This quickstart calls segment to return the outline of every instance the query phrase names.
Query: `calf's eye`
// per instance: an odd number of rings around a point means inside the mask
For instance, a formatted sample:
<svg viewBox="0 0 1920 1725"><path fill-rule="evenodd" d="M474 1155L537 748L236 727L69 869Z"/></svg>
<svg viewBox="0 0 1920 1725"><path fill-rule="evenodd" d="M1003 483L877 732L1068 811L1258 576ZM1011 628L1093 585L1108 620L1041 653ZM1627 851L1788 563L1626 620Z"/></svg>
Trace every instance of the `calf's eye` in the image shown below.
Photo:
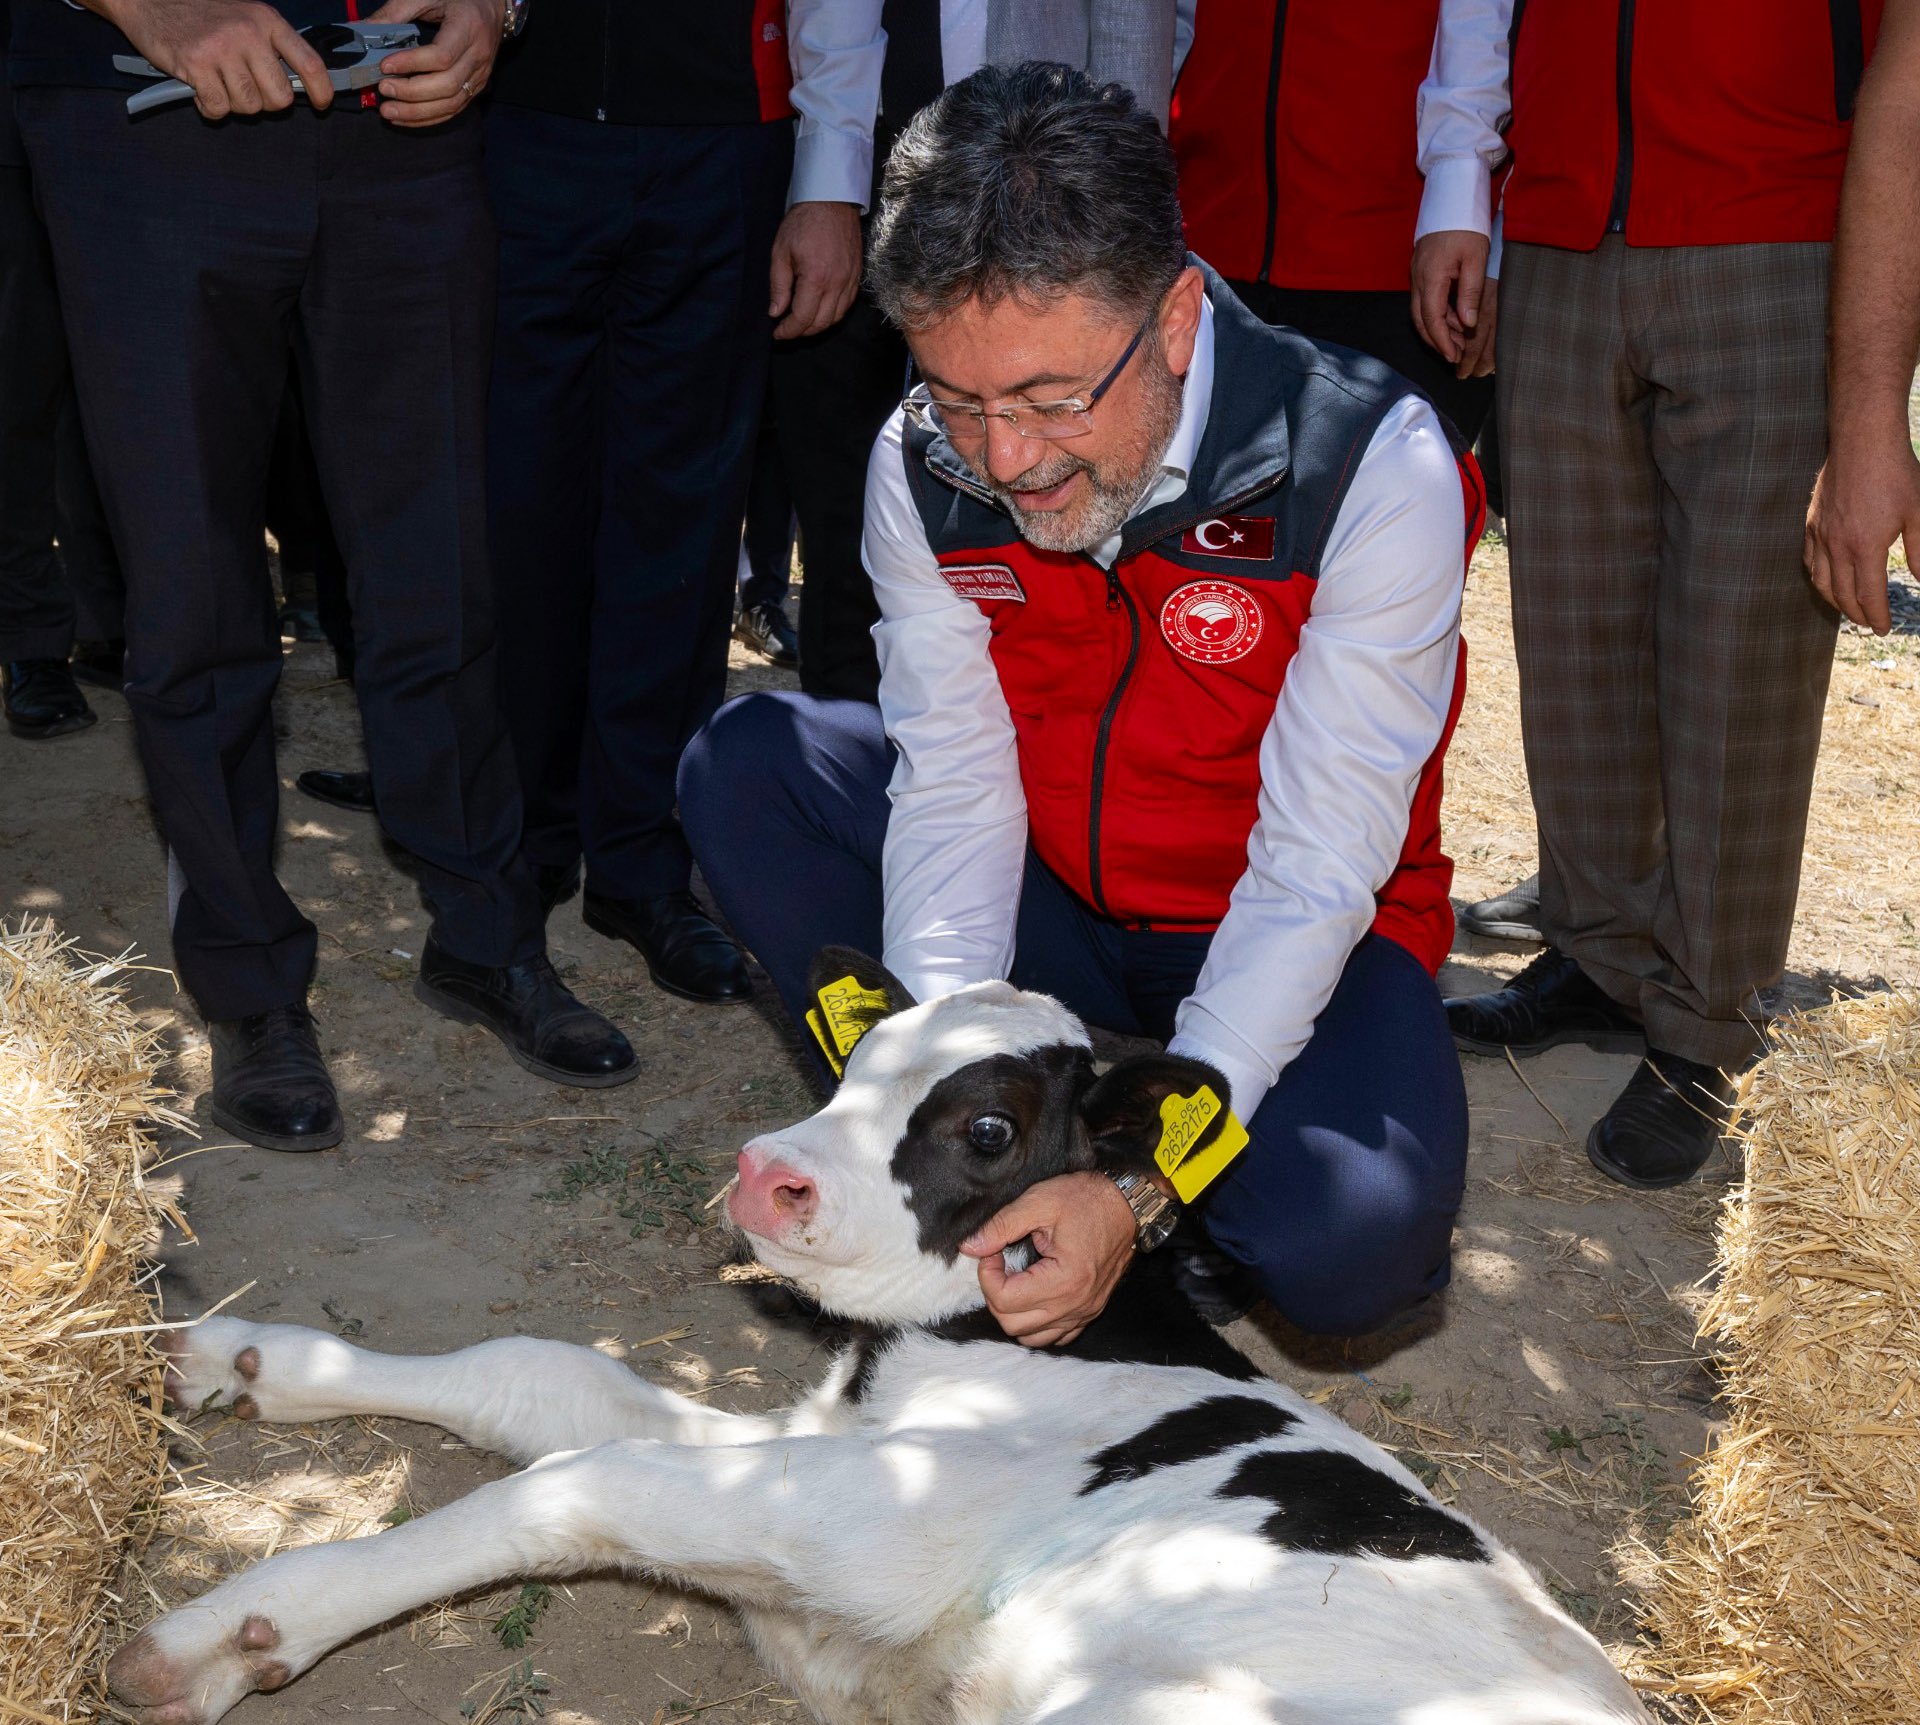
<svg viewBox="0 0 1920 1725"><path fill-rule="evenodd" d="M990 1113L976 1117L969 1127L969 1137L974 1147L983 1152L1000 1153L1011 1147L1016 1135L1016 1128L1012 1120L1005 1115Z"/></svg>

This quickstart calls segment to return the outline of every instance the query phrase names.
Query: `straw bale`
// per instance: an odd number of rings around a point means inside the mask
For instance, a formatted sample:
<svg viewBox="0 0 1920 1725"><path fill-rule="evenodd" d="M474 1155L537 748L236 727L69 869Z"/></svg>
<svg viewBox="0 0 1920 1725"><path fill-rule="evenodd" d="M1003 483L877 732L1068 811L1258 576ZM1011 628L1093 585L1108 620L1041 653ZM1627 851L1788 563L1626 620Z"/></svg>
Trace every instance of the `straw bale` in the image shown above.
<svg viewBox="0 0 1920 1725"><path fill-rule="evenodd" d="M1920 1720L1920 994L1871 995L1783 1021L1768 1056L1743 1084L1735 1127L1745 1142L1746 1179L1727 1199L1719 1236L1718 1285L1701 1319L1721 1358L1729 1419L1693 1479L1694 1512L1658 1554L1643 1552L1638 1579L1658 1645L1645 1655L1652 1675L1716 1725L1911 1725Z"/></svg>
<svg viewBox="0 0 1920 1725"><path fill-rule="evenodd" d="M116 1568L162 1481L166 1461L160 1363L151 1328L155 1315L143 1265L165 1221L179 1221L170 1201L149 1182L150 1122L169 1119L154 1081L156 1046L113 984L121 964L83 958L44 921L0 928L0 1725L90 1717L99 1699L97 1651Z"/></svg>

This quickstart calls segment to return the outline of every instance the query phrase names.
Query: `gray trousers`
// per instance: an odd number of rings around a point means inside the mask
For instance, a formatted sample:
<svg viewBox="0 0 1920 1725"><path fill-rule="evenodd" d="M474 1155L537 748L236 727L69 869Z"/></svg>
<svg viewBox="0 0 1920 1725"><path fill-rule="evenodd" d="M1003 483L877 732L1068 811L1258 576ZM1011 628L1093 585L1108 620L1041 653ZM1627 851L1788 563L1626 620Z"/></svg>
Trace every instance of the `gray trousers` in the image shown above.
<svg viewBox="0 0 1920 1725"><path fill-rule="evenodd" d="M1501 283L1497 368L1525 755L1540 829L1543 921L1549 937L1618 1002L1642 1016L1651 1046L1715 1066L1741 1066L1759 1047L1758 991L1781 977L1789 939L1838 616L1815 596L1800 564L1805 507L1826 447L1825 366L1828 248L1820 243L1636 249L1611 236L1590 254L1521 244L1507 247Z"/></svg>

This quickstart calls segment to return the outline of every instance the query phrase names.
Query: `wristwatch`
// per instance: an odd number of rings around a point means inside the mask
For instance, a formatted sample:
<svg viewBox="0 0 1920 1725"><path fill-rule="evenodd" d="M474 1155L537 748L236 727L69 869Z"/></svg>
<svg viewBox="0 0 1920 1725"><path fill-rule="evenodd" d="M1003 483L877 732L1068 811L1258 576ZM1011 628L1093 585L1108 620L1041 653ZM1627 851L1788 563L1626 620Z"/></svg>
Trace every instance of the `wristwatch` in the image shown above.
<svg viewBox="0 0 1920 1725"><path fill-rule="evenodd" d="M531 0L504 0L504 15L503 38L509 40L516 38L524 28Z"/></svg>
<svg viewBox="0 0 1920 1725"><path fill-rule="evenodd" d="M1180 1206L1163 1192L1153 1180L1144 1174L1128 1171L1108 1175L1128 1205L1136 1219L1135 1250L1142 1254L1149 1253L1164 1243L1174 1230L1180 1215Z"/></svg>

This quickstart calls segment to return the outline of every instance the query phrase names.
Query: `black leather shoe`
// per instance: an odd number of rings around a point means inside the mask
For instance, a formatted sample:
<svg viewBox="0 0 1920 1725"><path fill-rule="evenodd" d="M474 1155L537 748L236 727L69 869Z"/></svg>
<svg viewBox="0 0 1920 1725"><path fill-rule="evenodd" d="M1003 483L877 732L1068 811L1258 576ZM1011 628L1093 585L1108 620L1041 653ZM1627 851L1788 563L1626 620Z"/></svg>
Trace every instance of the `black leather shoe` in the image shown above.
<svg viewBox="0 0 1920 1725"><path fill-rule="evenodd" d="M375 805L372 777L369 772L316 769L302 772L296 778L296 786L303 794L328 804L359 813L373 813Z"/></svg>
<svg viewBox="0 0 1920 1725"><path fill-rule="evenodd" d="M491 967L463 962L440 949L430 936L423 951L416 997L447 1017L487 1028L500 1038L515 1061L526 1070L555 1082L583 1088L609 1088L637 1078L640 1067L630 1043L607 1018L580 1002L563 985L546 956L509 966Z"/></svg>
<svg viewBox="0 0 1920 1725"><path fill-rule="evenodd" d="M776 666L793 667L799 664L799 643L797 634L781 608L769 603L743 608L734 628L735 638L764 656Z"/></svg>
<svg viewBox="0 0 1920 1725"><path fill-rule="evenodd" d="M213 1084L208 1111L215 1124L247 1142L271 1150L297 1152L324 1150L340 1143L344 1130L335 1090L318 1046L313 1019L303 1003L235 1020L208 1023L212 1052Z"/></svg>
<svg viewBox="0 0 1920 1725"><path fill-rule="evenodd" d="M1684 1183L1700 1170L1721 1138L1730 1116L1734 1087L1718 1070L1670 1053L1650 1049L1621 1094L1590 1131L1586 1146L1590 1162L1611 1179L1637 1189L1657 1189Z"/></svg>
<svg viewBox="0 0 1920 1725"><path fill-rule="evenodd" d="M0 666L0 699L11 734L26 740L45 740L91 727L97 720L76 683L70 665L62 659L15 660Z"/></svg>
<svg viewBox="0 0 1920 1725"><path fill-rule="evenodd" d="M1551 947L1498 991L1445 1001L1447 1021L1457 1047L1474 1053L1532 1055L1564 1042L1579 1041L1601 1049L1635 1050L1644 1046L1644 1036L1636 1020L1591 981L1575 961Z"/></svg>
<svg viewBox="0 0 1920 1725"><path fill-rule="evenodd" d="M654 984L677 997L703 1003L737 1002L750 998L752 986L743 955L733 941L709 918L690 891L626 902L601 896L588 889L583 899L583 917L588 927L610 939L625 940L640 950Z"/></svg>
<svg viewBox="0 0 1920 1725"><path fill-rule="evenodd" d="M99 640L84 640L76 642L70 664L72 673L76 680L117 692L124 688L125 641L119 638Z"/></svg>
<svg viewBox="0 0 1920 1725"><path fill-rule="evenodd" d="M535 864L536 887L544 917L549 915L561 904L571 899L578 891L581 883L580 866L577 861L569 864Z"/></svg>
<svg viewBox="0 0 1920 1725"><path fill-rule="evenodd" d="M1205 1322L1221 1328L1248 1315L1262 1298L1262 1291L1250 1272L1208 1242L1180 1237L1170 1240L1164 1248L1170 1256L1172 1279Z"/></svg>
<svg viewBox="0 0 1920 1725"><path fill-rule="evenodd" d="M1540 919L1540 876L1536 873L1517 884L1505 893L1468 905L1459 912L1457 920L1463 929L1488 938L1544 945L1545 938Z"/></svg>

